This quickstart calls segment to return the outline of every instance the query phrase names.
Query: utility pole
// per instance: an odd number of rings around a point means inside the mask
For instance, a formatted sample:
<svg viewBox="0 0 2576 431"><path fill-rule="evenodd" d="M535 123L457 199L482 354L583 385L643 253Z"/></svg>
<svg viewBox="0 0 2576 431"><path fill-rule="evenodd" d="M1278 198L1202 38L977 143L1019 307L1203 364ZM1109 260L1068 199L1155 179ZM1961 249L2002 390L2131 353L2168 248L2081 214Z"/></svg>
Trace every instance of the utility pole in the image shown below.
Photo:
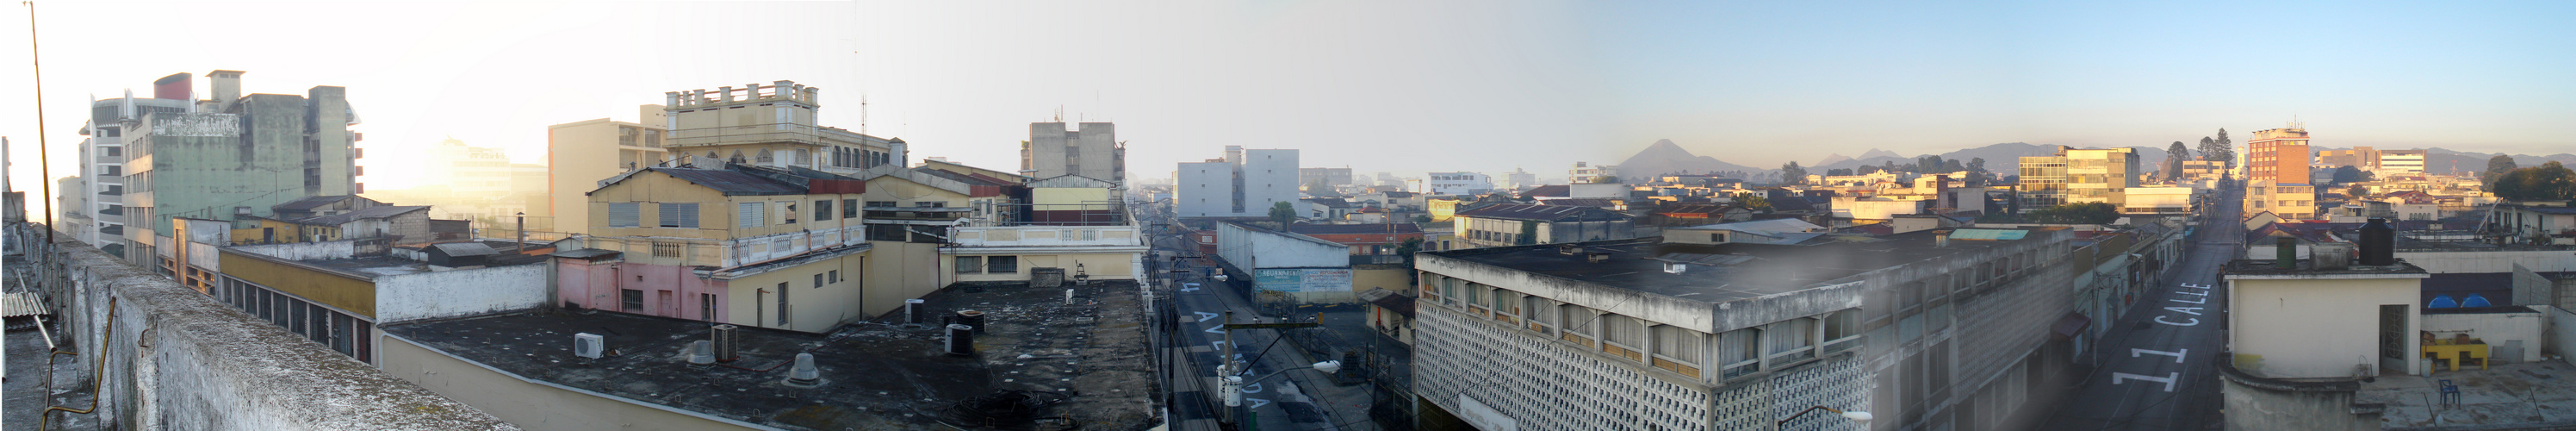
<svg viewBox="0 0 2576 431"><path fill-rule="evenodd" d="M49 246L55 242L55 231L58 227L54 218L54 213L60 210L53 206L60 200L53 196L51 186L55 181L50 175L50 167L43 106L42 102L41 65L35 9L32 0L21 3L28 7L30 27L31 63L34 78L36 111L39 133L39 161L41 185L44 194L42 198L45 202L46 242Z"/></svg>

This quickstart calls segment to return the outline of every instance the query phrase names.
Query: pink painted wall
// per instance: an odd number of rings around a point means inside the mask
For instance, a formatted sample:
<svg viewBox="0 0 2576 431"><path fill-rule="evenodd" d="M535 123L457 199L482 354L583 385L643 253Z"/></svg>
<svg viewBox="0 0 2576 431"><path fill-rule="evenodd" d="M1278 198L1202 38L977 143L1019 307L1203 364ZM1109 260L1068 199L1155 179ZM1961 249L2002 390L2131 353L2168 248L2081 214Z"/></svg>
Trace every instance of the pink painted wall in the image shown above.
<svg viewBox="0 0 2576 431"><path fill-rule="evenodd" d="M558 259L559 295L565 302L585 308L635 313L694 320L706 320L702 311L701 294L713 294L720 301L724 299L725 281L699 278L687 266L637 264L629 262L589 262L573 259ZM622 288L642 291L643 308L639 310L624 310L620 298ZM714 321L722 322L730 320L723 303L715 306Z"/></svg>

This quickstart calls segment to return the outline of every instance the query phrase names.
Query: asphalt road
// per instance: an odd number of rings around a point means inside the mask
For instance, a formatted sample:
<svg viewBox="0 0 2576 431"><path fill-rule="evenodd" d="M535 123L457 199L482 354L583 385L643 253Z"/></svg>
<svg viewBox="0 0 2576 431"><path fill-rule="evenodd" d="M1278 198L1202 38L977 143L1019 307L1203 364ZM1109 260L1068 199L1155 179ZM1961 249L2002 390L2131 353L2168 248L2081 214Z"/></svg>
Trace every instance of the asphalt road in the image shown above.
<svg viewBox="0 0 2576 431"><path fill-rule="evenodd" d="M1177 309L1181 323L1174 333L1185 347L1161 347L1161 354L1188 362L1174 367L1175 381L1165 382L1174 392L1171 414L1179 429L1200 429L1222 409L1222 396L1213 380L1226 334L1211 329L1221 325L1225 311L1234 311L1237 323L1255 323L1256 309L1208 278L1209 268L1185 260L1175 263L1168 256L1197 253L1185 250L1180 237L1158 235L1153 244L1163 257L1148 266L1160 276L1172 277L1174 269L1187 270L1172 279L1166 292ZM1334 430L1356 425L1349 422L1364 420L1365 416L1326 412L1315 404L1309 394L1299 388L1329 385L1309 369L1282 373L1257 382L1247 382L1243 405L1254 406L1245 411L1258 422L1258 430ZM1238 354L1254 363L1246 379L1269 375L1279 370L1308 366L1312 364L1298 348L1278 339L1275 329L1233 331Z"/></svg>
<svg viewBox="0 0 2576 431"><path fill-rule="evenodd" d="M2059 405L2040 430L2204 430L2216 422L2220 387L2214 360L2224 345L2224 287L2218 278L2220 268L2242 248L2242 226L2237 224L2241 190L2230 189L2199 228L2169 280L2140 293L2140 299L2105 337L2106 343L2087 355L2099 355L2095 370L2084 377L2067 402Z"/></svg>

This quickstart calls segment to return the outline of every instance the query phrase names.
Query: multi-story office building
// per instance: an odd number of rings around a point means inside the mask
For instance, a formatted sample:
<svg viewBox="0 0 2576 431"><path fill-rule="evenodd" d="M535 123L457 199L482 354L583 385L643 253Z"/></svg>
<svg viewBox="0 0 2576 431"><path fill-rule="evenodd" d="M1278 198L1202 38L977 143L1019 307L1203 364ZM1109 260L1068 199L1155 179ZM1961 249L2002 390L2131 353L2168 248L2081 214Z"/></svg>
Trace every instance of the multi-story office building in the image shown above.
<svg viewBox="0 0 2576 431"><path fill-rule="evenodd" d="M548 126L547 205L530 208L530 230L588 234L589 198L584 194L600 187L598 182L631 170L655 166L673 158L664 147L667 134L664 106L647 104L639 107L638 122L622 122L604 118Z"/></svg>
<svg viewBox="0 0 2576 431"><path fill-rule="evenodd" d="M238 220L243 217L272 217L272 206L311 196L351 195L365 191L357 181L357 134L349 129L360 121L346 100L344 87L313 86L307 95L240 94L241 71L210 71L211 99L198 102L192 109L134 109L130 115L119 112L125 162L125 231L130 260L172 272L172 250L156 245L169 244L174 216L205 220Z"/></svg>
<svg viewBox="0 0 2576 431"><path fill-rule="evenodd" d="M1114 123L1094 122L1079 123L1078 129L1068 130L1062 122L1031 123L1030 140L1022 142L1021 157L1021 175L1036 178L1053 178L1066 175L1072 175L1124 184L1125 168L1125 149L1123 143L1115 140Z"/></svg>
<svg viewBox="0 0 2576 431"><path fill-rule="evenodd" d="M1615 178L1617 174L1615 165L1591 165L1586 162L1576 162L1570 173L1569 182L1575 184L1586 184L1603 182L1603 180Z"/></svg>
<svg viewBox="0 0 2576 431"><path fill-rule="evenodd" d="M2137 186L2138 161L2133 149L2074 149L2060 145L2055 155L2021 157L2019 161L2021 212L2028 212L2071 203L2109 203L2116 207L2125 203L2124 189Z"/></svg>
<svg viewBox="0 0 2576 431"><path fill-rule="evenodd" d="M2368 168L2382 178L2398 176L2408 176L2421 175L2425 172L2427 156L2427 150L2387 150L2379 153L2378 159L2374 167Z"/></svg>
<svg viewBox="0 0 2576 431"><path fill-rule="evenodd" d="M2283 220L2319 220L2319 212L2316 203L2318 189L2309 183L2281 183L2258 179L2248 181L2243 199L2243 214L2250 218L2262 213L2269 213Z"/></svg>
<svg viewBox="0 0 2576 431"><path fill-rule="evenodd" d="M1879 237L1876 242L1808 245L1659 243L1645 239L1423 252L1416 259L1424 289L1415 313L1415 379L1420 400L1470 424L1540 430L1637 429L1692 430L1856 430L1865 428L1832 414L1809 414L1777 423L1813 406L1874 413L1871 429L2012 429L2028 427L2040 414L2029 406L2064 390L2059 381L2085 332L2068 321L2074 291L2064 288L2075 271L2056 264L2070 249L2071 231L2049 228L1933 230Z"/></svg>
<svg viewBox="0 0 2576 431"><path fill-rule="evenodd" d="M1524 170L1516 167L1514 171L1505 173L1504 187L1516 189L1522 189L1540 186L1535 173L1527 172Z"/></svg>
<svg viewBox="0 0 2576 431"><path fill-rule="evenodd" d="M2351 149L2341 150L2317 150L2314 159L2316 166L2331 168L2346 166L2352 166L2363 171L2373 171L2378 169L2383 153L2375 148L2366 146L2358 146Z"/></svg>
<svg viewBox="0 0 2576 431"><path fill-rule="evenodd" d="M1310 187L1319 183L1327 187L1353 185L1353 175L1350 168L1344 167L1342 168L1302 168L1298 171L1300 184ZM1320 190L1308 190L1312 192L1320 192Z"/></svg>
<svg viewBox="0 0 2576 431"><path fill-rule="evenodd" d="M2247 170L2247 180L2267 180L2277 183L2307 183L2310 175L2309 135L2302 124L2292 123L2289 127L2256 131L2248 143L2243 157Z"/></svg>
<svg viewBox="0 0 2576 431"><path fill-rule="evenodd" d="M122 255L125 245L123 239L128 219L125 176L128 172L125 121L150 113L180 113L194 111L193 74L177 73L156 80L151 98L137 98L129 89L123 97L92 101L93 112L80 131L86 137L80 145L81 172L75 185L59 191L71 205L66 207L68 233L82 242L92 244L112 254Z"/></svg>
<svg viewBox="0 0 2576 431"><path fill-rule="evenodd" d="M1293 207L1299 198L1298 170L1298 149L1260 149L1246 150L1239 146L1226 146L1225 158L1196 162L1179 163L1175 194L1177 216L1187 218L1267 217L1271 208L1278 203L1288 203Z"/></svg>
<svg viewBox="0 0 2576 431"><path fill-rule="evenodd" d="M1496 190L1490 175L1472 172L1433 172L1428 174L1425 189L1418 192L1440 195L1481 195Z"/></svg>

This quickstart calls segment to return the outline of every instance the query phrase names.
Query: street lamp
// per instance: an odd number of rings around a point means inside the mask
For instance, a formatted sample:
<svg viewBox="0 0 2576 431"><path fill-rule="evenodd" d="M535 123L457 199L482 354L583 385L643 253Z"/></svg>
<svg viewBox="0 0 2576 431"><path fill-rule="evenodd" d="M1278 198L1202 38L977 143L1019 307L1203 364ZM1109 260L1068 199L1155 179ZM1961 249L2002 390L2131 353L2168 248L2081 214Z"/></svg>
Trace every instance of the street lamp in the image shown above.
<svg viewBox="0 0 2576 431"><path fill-rule="evenodd" d="M1824 406L1817 405L1775 422L1775 429L1808 413L1817 410L1823 410L1833 412L1857 424L1864 426L1875 417L1870 413L1865 411L1845 411Z"/></svg>

